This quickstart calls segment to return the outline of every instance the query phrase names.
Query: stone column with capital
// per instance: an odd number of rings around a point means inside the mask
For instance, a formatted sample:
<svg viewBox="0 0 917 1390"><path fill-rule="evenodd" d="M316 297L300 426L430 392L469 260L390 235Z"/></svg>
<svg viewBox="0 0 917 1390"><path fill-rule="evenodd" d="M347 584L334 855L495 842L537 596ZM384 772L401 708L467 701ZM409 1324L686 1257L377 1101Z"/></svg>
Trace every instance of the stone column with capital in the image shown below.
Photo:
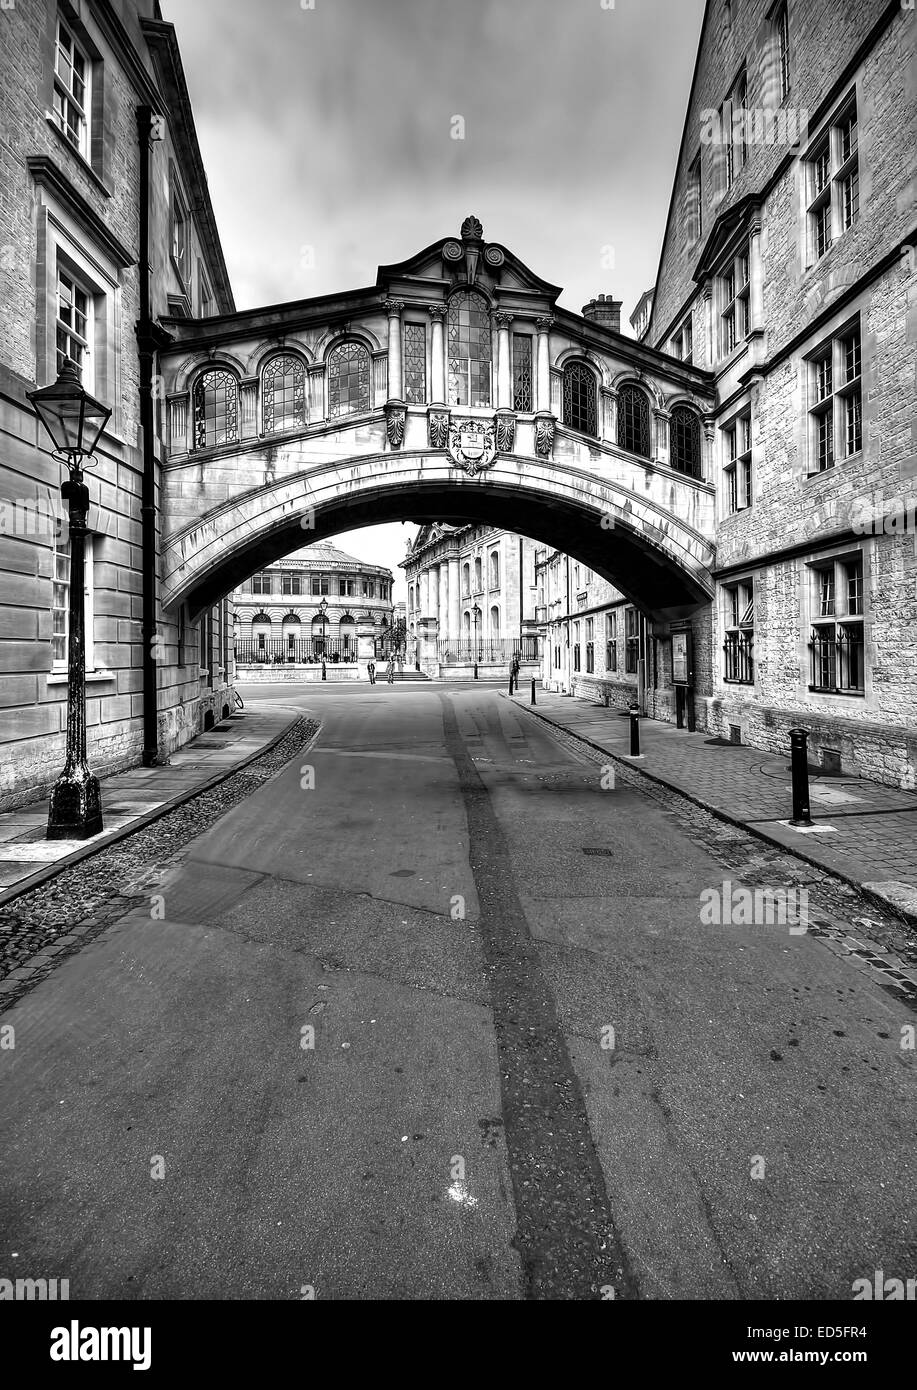
<svg viewBox="0 0 917 1390"><path fill-rule="evenodd" d="M755 361L760 361L764 351L763 261L761 251L761 225L759 220L751 224L749 239L749 336L752 341L752 356Z"/></svg>
<svg viewBox="0 0 917 1390"><path fill-rule="evenodd" d="M709 368L713 363L716 357L716 349L713 310L713 286L712 281L708 279L704 284L702 292L703 302L703 315L706 357L705 365Z"/></svg>
<svg viewBox="0 0 917 1390"><path fill-rule="evenodd" d="M493 315L497 331L496 335L497 355L497 407L503 409L512 409L510 350L510 329L513 315L503 312L498 312Z"/></svg>
<svg viewBox="0 0 917 1390"><path fill-rule="evenodd" d="M536 412L550 413L551 407L550 358L549 351L549 332L553 322L552 317L542 317L536 320L537 337L536 402Z"/></svg>
<svg viewBox="0 0 917 1390"><path fill-rule="evenodd" d="M461 605L459 559L458 555L448 557L448 588L449 600L448 617L449 635L451 639L457 641L461 635Z"/></svg>
<svg viewBox="0 0 917 1390"><path fill-rule="evenodd" d="M258 431L257 409L259 382L257 377L242 379L240 386L240 439L247 440L257 437Z"/></svg>
<svg viewBox="0 0 917 1390"><path fill-rule="evenodd" d="M450 629L449 619L450 609L449 586L449 568L448 563L441 563L439 567L439 605L440 637L446 639L454 636Z"/></svg>
<svg viewBox="0 0 917 1390"><path fill-rule="evenodd" d="M390 400L402 402L403 394L402 321L401 317L404 307L403 301L388 298L385 302L385 308L388 315L388 396Z"/></svg>
<svg viewBox="0 0 917 1390"><path fill-rule="evenodd" d="M431 404L446 405L445 366L445 344L444 323L447 311L445 305L435 304L429 306L431 321Z"/></svg>

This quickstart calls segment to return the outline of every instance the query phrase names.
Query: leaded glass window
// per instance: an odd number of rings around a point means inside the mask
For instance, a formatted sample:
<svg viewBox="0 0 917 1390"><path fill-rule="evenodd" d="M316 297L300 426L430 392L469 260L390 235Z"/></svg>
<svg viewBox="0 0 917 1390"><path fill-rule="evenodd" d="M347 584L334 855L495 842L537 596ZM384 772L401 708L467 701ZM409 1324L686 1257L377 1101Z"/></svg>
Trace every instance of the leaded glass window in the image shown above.
<svg viewBox="0 0 917 1390"><path fill-rule="evenodd" d="M404 324L403 350L404 356L404 381L405 401L409 404L423 404L426 400L426 332L424 324L408 322Z"/></svg>
<svg viewBox="0 0 917 1390"><path fill-rule="evenodd" d="M203 373L196 382L193 395L194 448L209 448L235 442L237 438L238 404L238 385L235 377L226 369L212 369Z"/></svg>
<svg viewBox="0 0 917 1390"><path fill-rule="evenodd" d="M575 362L570 364L564 369L563 390L563 413L564 423L571 428L593 436L597 434L596 380L593 371L583 363Z"/></svg>
<svg viewBox="0 0 917 1390"><path fill-rule="evenodd" d="M513 333L512 338L513 393L513 409L520 412L531 412L533 408L533 361L532 338L530 334Z"/></svg>
<svg viewBox="0 0 917 1390"><path fill-rule="evenodd" d="M478 292L461 290L451 296L448 309L448 346L449 404L488 407L491 403L491 374L492 352L490 315L486 300Z"/></svg>
<svg viewBox="0 0 917 1390"><path fill-rule="evenodd" d="M306 424L305 411L305 369L301 359L290 353L272 357L265 367L262 376L262 427L265 435L304 428Z"/></svg>
<svg viewBox="0 0 917 1390"><path fill-rule="evenodd" d="M354 413L365 412L371 410L370 395L370 361L368 351L356 342L346 342L333 349L328 360L329 406L330 417L334 418Z"/></svg>
<svg viewBox="0 0 917 1390"><path fill-rule="evenodd" d="M625 385L620 389L618 403L618 423L617 434L619 446L629 451L646 457L650 457L649 408L646 394L639 388L632 385Z"/></svg>
<svg viewBox="0 0 917 1390"><path fill-rule="evenodd" d="M700 422L696 412L685 406L676 406L672 412L670 426L670 455L673 468L694 478L701 478L701 451Z"/></svg>

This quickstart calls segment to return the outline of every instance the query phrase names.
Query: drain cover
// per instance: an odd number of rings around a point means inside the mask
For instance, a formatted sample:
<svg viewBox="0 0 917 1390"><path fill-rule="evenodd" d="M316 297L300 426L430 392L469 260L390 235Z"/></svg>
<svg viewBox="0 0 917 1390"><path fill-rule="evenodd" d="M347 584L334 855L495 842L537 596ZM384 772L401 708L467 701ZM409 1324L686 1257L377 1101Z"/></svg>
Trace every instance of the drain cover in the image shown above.
<svg viewBox="0 0 917 1390"><path fill-rule="evenodd" d="M597 847L583 847L582 852L587 855L613 857L613 851L607 848Z"/></svg>

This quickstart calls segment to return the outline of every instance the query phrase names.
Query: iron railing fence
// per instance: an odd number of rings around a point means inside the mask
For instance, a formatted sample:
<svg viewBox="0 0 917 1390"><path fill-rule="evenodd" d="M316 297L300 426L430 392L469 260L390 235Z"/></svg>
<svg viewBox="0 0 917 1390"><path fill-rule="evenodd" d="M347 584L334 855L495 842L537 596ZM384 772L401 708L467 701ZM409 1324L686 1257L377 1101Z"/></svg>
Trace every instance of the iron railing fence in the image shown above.
<svg viewBox="0 0 917 1390"><path fill-rule="evenodd" d="M235 643L235 657L237 664L267 665L276 664L318 664L322 661L337 663L355 663L357 659L356 639L287 638L237 639Z"/></svg>
<svg viewBox="0 0 917 1390"><path fill-rule="evenodd" d="M437 639L437 655L442 664L504 663L509 663L516 654L521 661L529 662L538 661L538 637L526 636L522 640L480 637L476 639Z"/></svg>
<svg viewBox="0 0 917 1390"><path fill-rule="evenodd" d="M724 646L725 660L725 680L738 683L752 684L754 680L753 637L752 632L731 632L726 635Z"/></svg>

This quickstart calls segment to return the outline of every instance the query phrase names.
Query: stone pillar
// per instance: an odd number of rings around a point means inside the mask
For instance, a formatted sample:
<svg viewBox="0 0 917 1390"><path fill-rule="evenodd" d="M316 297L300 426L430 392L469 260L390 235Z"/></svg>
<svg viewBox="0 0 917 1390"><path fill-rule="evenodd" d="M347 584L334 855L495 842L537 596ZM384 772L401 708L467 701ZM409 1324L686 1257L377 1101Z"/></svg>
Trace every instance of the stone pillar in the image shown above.
<svg viewBox="0 0 917 1390"><path fill-rule="evenodd" d="M428 676L435 677L439 675L439 664L436 643L436 628L433 619L421 618L417 624L417 659L422 669Z"/></svg>
<svg viewBox="0 0 917 1390"><path fill-rule="evenodd" d="M258 377L242 379L240 386L240 440L249 440L258 436L257 406L258 396Z"/></svg>
<svg viewBox="0 0 917 1390"><path fill-rule="evenodd" d="M438 626L440 622L439 599L440 590L439 579L439 567L436 563L430 566L429 577L430 590L429 588L430 603L428 611L428 615L436 620Z"/></svg>
<svg viewBox="0 0 917 1390"><path fill-rule="evenodd" d="M461 638L461 603L460 580L460 564L458 556L450 556L448 562L449 602L448 616L449 634L450 638L457 641Z"/></svg>
<svg viewBox="0 0 917 1390"><path fill-rule="evenodd" d="M601 392L602 406L601 437L604 441L616 442L618 392L614 389L602 387Z"/></svg>
<svg viewBox="0 0 917 1390"><path fill-rule="evenodd" d="M549 342L549 332L554 320L550 317L541 317L536 322L537 334L536 367L536 412L549 412L551 408L551 392Z"/></svg>
<svg viewBox="0 0 917 1390"><path fill-rule="evenodd" d="M762 328L764 319L763 300L763 265L761 253L761 222L754 222L751 227L749 241L750 329Z"/></svg>
<svg viewBox="0 0 917 1390"><path fill-rule="evenodd" d="M420 585L419 616L425 618L431 616L430 603L430 574L428 568L424 568L419 575Z"/></svg>
<svg viewBox="0 0 917 1390"><path fill-rule="evenodd" d="M455 635L451 630L449 621L450 609L449 581L450 577L448 563L441 563L439 569L440 590L439 597L440 637L449 639Z"/></svg>
<svg viewBox="0 0 917 1390"><path fill-rule="evenodd" d="M447 311L445 305L429 305L432 329L431 334L431 403L442 405L446 404L445 365L445 344L444 323Z"/></svg>
<svg viewBox="0 0 917 1390"><path fill-rule="evenodd" d="M669 440L669 429L670 413L655 407L652 412L654 420L653 458L662 465L669 466L670 461Z"/></svg>
<svg viewBox="0 0 917 1390"><path fill-rule="evenodd" d="M713 286L712 281L708 279L704 284L702 293L704 309L703 317L706 346L706 358L705 367L711 368L716 358L715 328L713 316Z"/></svg>
<svg viewBox="0 0 917 1390"><path fill-rule="evenodd" d="M402 334L402 321L401 317L404 306L403 301L390 299L385 301L385 308L388 315L388 399L401 402L403 397Z"/></svg>
<svg viewBox="0 0 917 1390"><path fill-rule="evenodd" d="M493 317L497 330L496 340L497 346L497 408L508 409L512 407L511 373L510 364L510 328L512 321L512 315L498 311Z"/></svg>

